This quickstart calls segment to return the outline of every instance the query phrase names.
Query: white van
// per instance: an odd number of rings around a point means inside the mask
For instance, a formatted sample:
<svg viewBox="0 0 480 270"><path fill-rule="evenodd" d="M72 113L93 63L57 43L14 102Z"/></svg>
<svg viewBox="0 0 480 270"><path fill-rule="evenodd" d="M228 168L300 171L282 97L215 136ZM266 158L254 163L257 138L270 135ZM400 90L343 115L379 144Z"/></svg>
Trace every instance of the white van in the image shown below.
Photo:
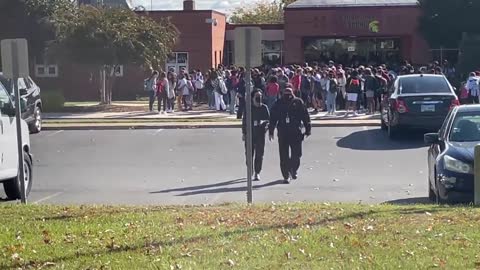
<svg viewBox="0 0 480 270"><path fill-rule="evenodd" d="M17 148L17 140L16 123L14 102L4 86L0 82L0 182L3 182L4 190L9 200L21 199L21 193L19 171L19 166ZM25 179L24 179L27 197L30 192L32 185L32 157L30 153L30 146L29 131L27 123L21 119L22 127L23 152Z"/></svg>

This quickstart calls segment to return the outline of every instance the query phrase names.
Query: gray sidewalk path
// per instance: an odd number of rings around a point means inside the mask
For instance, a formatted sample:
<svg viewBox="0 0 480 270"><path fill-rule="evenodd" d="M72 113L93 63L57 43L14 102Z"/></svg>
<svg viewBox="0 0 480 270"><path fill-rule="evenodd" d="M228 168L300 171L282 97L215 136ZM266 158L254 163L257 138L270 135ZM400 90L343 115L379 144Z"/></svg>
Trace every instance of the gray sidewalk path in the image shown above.
<svg viewBox="0 0 480 270"><path fill-rule="evenodd" d="M44 113L44 119L49 120L83 120L87 119L118 120L153 120L157 119L166 120L203 120L207 119L219 121L229 121L236 120L236 116L225 112L219 112L208 110L200 110L196 111L180 112L182 111L166 114L160 114L157 112L134 111L136 112L102 112L80 113ZM317 114L311 114L311 119L314 120L380 120L380 114L370 115L361 114L357 116L350 115L349 117L344 117L345 113L344 111L340 111L334 116L327 116L325 112L321 112Z"/></svg>

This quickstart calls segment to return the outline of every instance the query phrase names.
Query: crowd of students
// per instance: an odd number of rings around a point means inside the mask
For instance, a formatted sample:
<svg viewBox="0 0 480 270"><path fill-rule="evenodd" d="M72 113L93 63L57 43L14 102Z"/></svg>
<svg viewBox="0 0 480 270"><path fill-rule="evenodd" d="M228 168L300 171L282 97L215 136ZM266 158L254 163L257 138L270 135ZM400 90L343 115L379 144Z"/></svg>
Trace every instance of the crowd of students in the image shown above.
<svg viewBox="0 0 480 270"><path fill-rule="evenodd" d="M356 67L346 66L329 61L328 63L317 63L268 68L255 68L251 70L251 82L252 90L258 90L262 92L267 106L271 109L275 103L282 95L286 88L292 88L295 96L300 97L312 113L325 112L329 115L337 115L337 110L346 110L345 116L363 114L373 114L379 111L382 103L395 79L399 75L418 73L444 74L449 78L455 74L455 70L446 61L440 65L437 61L426 66L417 68L406 62L394 67L388 67L384 65L360 65ZM145 80L145 90L149 92L149 108L152 112L154 103L158 99L158 113L173 113L175 109L187 111L192 110L194 101L207 103L208 109L235 114L241 120L245 105L246 81L246 70L241 67L233 67L226 68L220 64L216 69L211 69L204 74L198 69L190 72L181 69L178 75L172 70L165 72L154 71L150 77ZM478 102L480 76L480 72L472 73L458 95L466 102Z"/></svg>

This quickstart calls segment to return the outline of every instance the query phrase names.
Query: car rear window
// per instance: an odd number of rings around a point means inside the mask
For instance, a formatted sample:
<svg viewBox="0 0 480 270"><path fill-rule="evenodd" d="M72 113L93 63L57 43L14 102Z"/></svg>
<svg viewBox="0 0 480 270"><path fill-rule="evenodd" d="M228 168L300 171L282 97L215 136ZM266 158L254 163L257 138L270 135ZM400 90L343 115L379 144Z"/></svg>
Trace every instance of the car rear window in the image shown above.
<svg viewBox="0 0 480 270"><path fill-rule="evenodd" d="M446 79L442 77L420 76L416 76L414 77L401 78L399 82L400 93L405 94L414 94L418 93L420 94L427 93L449 93L451 92L450 88Z"/></svg>

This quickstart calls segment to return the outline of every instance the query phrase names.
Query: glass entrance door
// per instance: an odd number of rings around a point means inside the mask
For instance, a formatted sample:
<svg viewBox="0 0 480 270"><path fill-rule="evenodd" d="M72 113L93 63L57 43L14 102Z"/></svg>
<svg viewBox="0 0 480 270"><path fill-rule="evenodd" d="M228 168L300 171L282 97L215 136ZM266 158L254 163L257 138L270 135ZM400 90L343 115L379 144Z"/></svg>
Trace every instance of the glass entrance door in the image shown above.
<svg viewBox="0 0 480 270"><path fill-rule="evenodd" d="M374 38L353 38L333 39L311 38L304 38L304 54L306 62L326 62L330 60L346 65L373 64L393 63L397 62L401 59L400 44L400 39Z"/></svg>

